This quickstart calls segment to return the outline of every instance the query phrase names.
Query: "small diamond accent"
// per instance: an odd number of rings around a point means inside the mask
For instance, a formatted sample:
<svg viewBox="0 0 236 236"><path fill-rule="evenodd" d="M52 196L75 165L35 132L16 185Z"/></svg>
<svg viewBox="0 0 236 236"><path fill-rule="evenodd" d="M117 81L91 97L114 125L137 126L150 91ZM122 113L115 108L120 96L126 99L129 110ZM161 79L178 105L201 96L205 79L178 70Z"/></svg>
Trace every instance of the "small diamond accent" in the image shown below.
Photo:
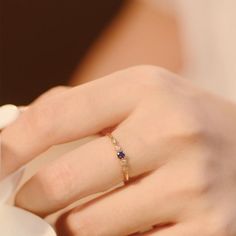
<svg viewBox="0 0 236 236"><path fill-rule="evenodd" d="M118 153L117 151L117 155L119 159L124 159L126 155L125 154L123 151L119 151Z"/></svg>

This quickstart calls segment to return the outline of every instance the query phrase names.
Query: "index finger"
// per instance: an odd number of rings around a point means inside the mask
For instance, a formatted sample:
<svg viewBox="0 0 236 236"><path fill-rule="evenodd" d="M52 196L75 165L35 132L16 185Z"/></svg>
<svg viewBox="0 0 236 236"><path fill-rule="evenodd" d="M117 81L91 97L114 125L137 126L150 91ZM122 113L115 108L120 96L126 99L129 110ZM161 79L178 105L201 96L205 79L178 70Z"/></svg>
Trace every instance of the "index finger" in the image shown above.
<svg viewBox="0 0 236 236"><path fill-rule="evenodd" d="M133 69L132 72L124 70L105 77L101 79L73 88L58 95L40 101L33 105L14 123L2 132L2 153L3 159L2 164L5 175L15 170L39 154L43 152L53 145L69 142L97 133L108 127L114 126L118 124L127 117L142 96L142 94L138 93L134 82L131 78L135 78L136 76L140 76L140 71Z"/></svg>

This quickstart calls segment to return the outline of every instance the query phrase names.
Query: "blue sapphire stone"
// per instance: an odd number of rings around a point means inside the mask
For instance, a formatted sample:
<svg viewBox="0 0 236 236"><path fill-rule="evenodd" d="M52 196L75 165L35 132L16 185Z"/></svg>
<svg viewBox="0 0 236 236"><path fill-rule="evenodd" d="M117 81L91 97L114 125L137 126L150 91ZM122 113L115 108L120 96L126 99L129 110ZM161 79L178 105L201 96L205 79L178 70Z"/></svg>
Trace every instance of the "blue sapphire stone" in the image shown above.
<svg viewBox="0 0 236 236"><path fill-rule="evenodd" d="M124 159L126 155L125 154L123 151L119 151L118 153L117 151L117 155L119 159Z"/></svg>

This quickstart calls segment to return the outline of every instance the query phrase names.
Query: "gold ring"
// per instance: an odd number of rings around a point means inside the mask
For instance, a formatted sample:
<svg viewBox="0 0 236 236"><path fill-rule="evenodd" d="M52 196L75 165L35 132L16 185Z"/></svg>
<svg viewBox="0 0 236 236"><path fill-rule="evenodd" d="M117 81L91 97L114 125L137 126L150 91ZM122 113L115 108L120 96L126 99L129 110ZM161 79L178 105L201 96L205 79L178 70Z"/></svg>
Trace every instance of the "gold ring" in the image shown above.
<svg viewBox="0 0 236 236"><path fill-rule="evenodd" d="M125 153L117 140L113 135L109 133L107 135L110 139L113 145L116 152L116 155L120 162L121 163L122 171L123 178L125 183L129 181L130 177L129 176L129 164L127 155Z"/></svg>

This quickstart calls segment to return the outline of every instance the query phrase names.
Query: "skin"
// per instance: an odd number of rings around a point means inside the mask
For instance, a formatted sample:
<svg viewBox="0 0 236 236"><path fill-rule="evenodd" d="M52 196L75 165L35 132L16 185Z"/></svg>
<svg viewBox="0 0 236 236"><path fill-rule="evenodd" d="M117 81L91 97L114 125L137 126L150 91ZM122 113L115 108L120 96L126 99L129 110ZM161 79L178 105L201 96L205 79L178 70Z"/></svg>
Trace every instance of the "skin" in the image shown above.
<svg viewBox="0 0 236 236"><path fill-rule="evenodd" d="M164 11L153 4L147 3L150 1L144 0L124 0L126 2L120 12L108 26L90 49L84 59L75 72L71 82L72 85L76 85L95 79L99 78L118 70L129 67L141 64L151 64L163 67L173 72L177 73L181 72L184 63L182 53L182 45L177 16L168 12Z"/></svg>
<svg viewBox="0 0 236 236"><path fill-rule="evenodd" d="M137 66L111 74L107 76L80 86L42 97L25 111L16 122L2 131L3 166L7 175L52 146L96 134L97 138L62 156L41 170L23 186L16 198L17 205L44 217L76 201L92 194L102 192L115 187L123 181L120 164L116 158L113 146L108 138L99 134L105 129L113 127L112 132L129 157L131 181L126 186L119 187L90 202L70 211L59 220L57 234L65 236L112 236L131 235L154 236L234 236L236 232L235 222L236 218L236 183L235 179L236 173L236 106L232 103L194 86L186 80L161 68L153 66ZM137 233L154 225L154 230L144 233Z"/></svg>

